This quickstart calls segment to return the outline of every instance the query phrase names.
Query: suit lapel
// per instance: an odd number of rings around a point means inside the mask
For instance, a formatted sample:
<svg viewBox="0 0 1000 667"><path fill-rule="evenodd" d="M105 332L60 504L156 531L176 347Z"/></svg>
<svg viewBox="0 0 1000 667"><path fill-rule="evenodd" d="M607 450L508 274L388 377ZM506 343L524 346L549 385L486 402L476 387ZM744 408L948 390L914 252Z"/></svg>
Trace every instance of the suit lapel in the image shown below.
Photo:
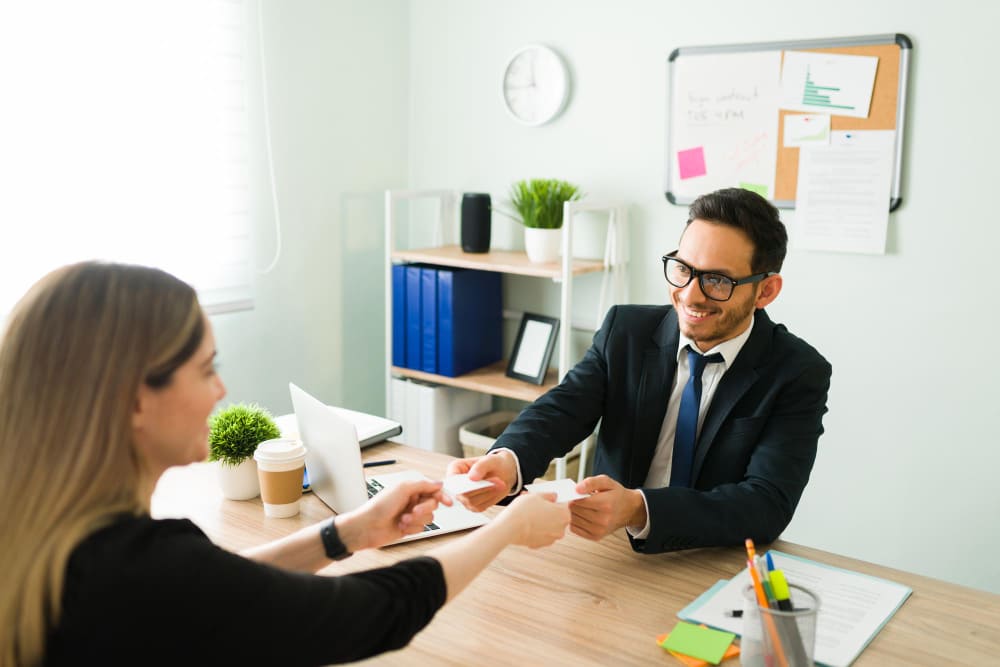
<svg viewBox="0 0 1000 667"><path fill-rule="evenodd" d="M692 480L697 479L711 443L733 408L759 377L756 368L769 347L772 329L774 325L763 309L755 313L754 325L751 334L731 368L727 371L720 382L704 420L698 439L693 461Z"/></svg>
<svg viewBox="0 0 1000 667"><path fill-rule="evenodd" d="M678 342L678 323L675 311L671 308L651 337L648 347L644 351L642 372L637 394L635 430L627 485L632 486L642 485L648 472L659 436L670 395L673 378L676 372L676 353Z"/></svg>

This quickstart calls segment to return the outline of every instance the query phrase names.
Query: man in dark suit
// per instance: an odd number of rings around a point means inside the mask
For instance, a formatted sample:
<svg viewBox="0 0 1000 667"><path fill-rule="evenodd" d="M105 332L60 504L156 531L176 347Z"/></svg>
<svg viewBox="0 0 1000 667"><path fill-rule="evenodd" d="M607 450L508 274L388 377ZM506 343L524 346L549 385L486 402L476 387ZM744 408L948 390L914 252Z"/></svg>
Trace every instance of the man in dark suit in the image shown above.
<svg viewBox="0 0 1000 667"><path fill-rule="evenodd" d="M592 475L577 484L577 491L589 496L572 503L572 531L595 541L624 525L635 551L651 553L698 547L742 544L746 537L765 544L776 539L791 520L814 463L832 369L817 351L768 317L763 309L777 298L782 286L781 266L786 252L787 234L775 208L759 195L743 189L723 189L694 201L678 250L662 258L672 306L616 306L611 309L582 361L558 385L525 409L483 457L454 461L448 471L494 482L492 487L465 494L460 500L479 511L520 491L522 485L542 474L552 459L566 454L601 422Z"/></svg>

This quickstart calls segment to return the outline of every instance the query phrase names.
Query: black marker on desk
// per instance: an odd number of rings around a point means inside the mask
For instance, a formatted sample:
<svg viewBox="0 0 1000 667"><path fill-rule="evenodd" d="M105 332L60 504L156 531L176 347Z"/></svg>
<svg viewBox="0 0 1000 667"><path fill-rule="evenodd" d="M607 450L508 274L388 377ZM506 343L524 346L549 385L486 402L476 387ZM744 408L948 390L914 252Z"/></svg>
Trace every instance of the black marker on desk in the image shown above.
<svg viewBox="0 0 1000 667"><path fill-rule="evenodd" d="M395 464L397 461L393 459L387 460L381 460L364 462L363 465L364 468L376 467Z"/></svg>

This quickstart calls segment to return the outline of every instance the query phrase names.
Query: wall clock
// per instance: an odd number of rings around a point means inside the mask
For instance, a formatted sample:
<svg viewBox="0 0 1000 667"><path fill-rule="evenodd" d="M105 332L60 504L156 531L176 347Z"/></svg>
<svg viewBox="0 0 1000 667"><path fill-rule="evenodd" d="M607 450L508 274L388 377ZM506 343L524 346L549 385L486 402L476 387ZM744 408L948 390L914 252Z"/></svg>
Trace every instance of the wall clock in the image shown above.
<svg viewBox="0 0 1000 667"><path fill-rule="evenodd" d="M510 59L504 72L502 84L502 96L506 109L517 121L530 126L542 125L552 120L565 108L570 92L569 74L565 63L555 51L542 45L534 44L522 47Z"/></svg>

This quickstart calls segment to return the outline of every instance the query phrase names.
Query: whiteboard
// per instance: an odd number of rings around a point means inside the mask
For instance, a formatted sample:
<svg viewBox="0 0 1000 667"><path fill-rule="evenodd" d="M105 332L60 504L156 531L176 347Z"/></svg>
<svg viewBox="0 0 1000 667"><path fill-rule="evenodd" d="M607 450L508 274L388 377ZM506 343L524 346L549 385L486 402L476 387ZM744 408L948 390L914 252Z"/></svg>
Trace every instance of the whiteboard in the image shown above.
<svg viewBox="0 0 1000 667"><path fill-rule="evenodd" d="M812 51L865 56L878 59L870 113L861 118L832 114L829 121L833 130L894 130L895 139L890 211L899 206L907 71L912 44L904 34L734 45L685 47L674 50L669 57L669 94L667 130L665 195L671 203L687 205L700 195L725 187L742 187L756 191L781 208L794 208L799 149L783 143L783 122L788 111L782 107L781 71L785 52Z"/></svg>

